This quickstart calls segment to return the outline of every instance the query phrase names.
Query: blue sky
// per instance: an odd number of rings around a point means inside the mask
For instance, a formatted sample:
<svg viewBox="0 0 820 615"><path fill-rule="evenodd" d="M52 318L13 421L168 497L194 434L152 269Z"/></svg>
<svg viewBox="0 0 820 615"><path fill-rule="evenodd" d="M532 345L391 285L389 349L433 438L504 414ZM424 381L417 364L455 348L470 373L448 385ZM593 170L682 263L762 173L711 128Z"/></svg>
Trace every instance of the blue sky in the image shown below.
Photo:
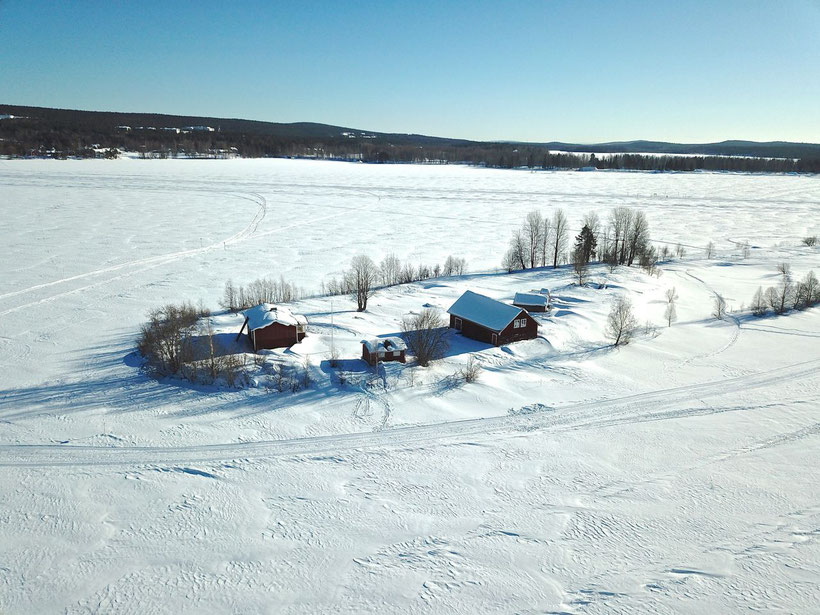
<svg viewBox="0 0 820 615"><path fill-rule="evenodd" d="M820 0L674 2L668 1L414 2L253 2L84 0L80 1L0 0L0 103L100 110L139 111L280 121L314 121L365 129L481 139L590 142L636 139L701 142L732 138L820 142Z"/></svg>

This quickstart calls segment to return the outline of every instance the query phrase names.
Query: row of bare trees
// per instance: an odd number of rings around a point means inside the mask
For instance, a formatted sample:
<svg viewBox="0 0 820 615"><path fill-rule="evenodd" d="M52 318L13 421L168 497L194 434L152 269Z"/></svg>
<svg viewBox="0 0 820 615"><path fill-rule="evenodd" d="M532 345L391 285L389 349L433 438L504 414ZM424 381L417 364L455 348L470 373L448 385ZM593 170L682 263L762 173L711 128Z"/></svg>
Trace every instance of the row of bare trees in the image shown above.
<svg viewBox="0 0 820 615"><path fill-rule="evenodd" d="M449 255L442 265L437 264L433 266L423 265L414 266L410 263L402 263L396 255L391 253L384 257L378 266L369 256L361 254L354 257L348 270L339 278L332 278L326 283L322 283L322 294L331 295L349 295L357 301L357 311L365 311L369 298L376 289L444 276L463 275L466 270L466 259Z"/></svg>
<svg viewBox="0 0 820 615"><path fill-rule="evenodd" d="M568 222L564 209L556 209L551 217L544 217L539 211L535 210L528 213L522 227L513 234L509 247L502 260L502 265L507 271L522 270L529 268L544 267L551 263L553 267L557 267L563 261L568 239Z"/></svg>
<svg viewBox="0 0 820 615"><path fill-rule="evenodd" d="M753 315L760 317L765 316L770 310L777 315L783 314L791 309L800 310L820 304L820 284L814 272L810 270L801 281L794 282L791 269L788 263L782 263L778 266L779 280L777 285L769 287L764 291L762 287L758 288L752 300L751 309Z"/></svg>
<svg viewBox="0 0 820 615"><path fill-rule="evenodd" d="M630 266L649 250L654 249L650 243L648 221L644 212L627 207L623 206L614 208L611 212L602 239L602 247L603 261L609 264L613 264Z"/></svg>
<svg viewBox="0 0 820 615"><path fill-rule="evenodd" d="M292 283L285 281L281 276L278 281L270 278L261 278L253 281L246 286L235 285L232 280L227 280L222 298L220 304L223 308L235 312L241 311L263 303L285 303L295 301L302 297L304 293Z"/></svg>
<svg viewBox="0 0 820 615"><path fill-rule="evenodd" d="M652 269L658 260L658 254L650 241L648 220L644 212L623 206L613 209L604 224L596 212L589 212L583 217L581 233L577 237L570 257L573 263L579 263L576 271L581 279L587 265L596 258L614 267L620 265L632 266L636 261L643 266ZM507 271L523 270L529 268L551 266L555 268L566 261L569 241L569 225L567 216L563 209L556 209L550 218L537 211L529 211L523 224L512 236L508 249L503 258L502 265Z"/></svg>

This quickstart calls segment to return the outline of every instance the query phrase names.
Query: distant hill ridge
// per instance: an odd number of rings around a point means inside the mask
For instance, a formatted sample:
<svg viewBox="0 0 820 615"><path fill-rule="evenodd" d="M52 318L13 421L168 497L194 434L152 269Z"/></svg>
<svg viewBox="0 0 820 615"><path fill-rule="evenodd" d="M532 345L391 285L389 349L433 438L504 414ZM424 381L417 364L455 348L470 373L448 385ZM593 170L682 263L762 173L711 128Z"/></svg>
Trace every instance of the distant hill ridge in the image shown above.
<svg viewBox="0 0 820 615"><path fill-rule="evenodd" d="M590 153L623 154L605 167L668 170L691 170L695 168L717 168L724 170L816 171L814 161L820 160L820 144L785 142L762 142L735 140L702 144L684 144L642 140L588 144L557 142L488 142L413 134L388 133L309 122L283 123L241 119L145 113L86 111L0 104L0 155L15 156L45 155L64 156L93 156L93 148L116 148L142 152L155 156L200 155L229 152L248 157L289 156L353 159L369 162L464 162L494 166L566 167L583 166ZM807 159L793 169L787 165L772 169L711 163L661 163L635 158L634 154L648 154L667 157L677 155L712 157L725 156L796 159ZM561 158L556 152L572 152L580 155Z"/></svg>

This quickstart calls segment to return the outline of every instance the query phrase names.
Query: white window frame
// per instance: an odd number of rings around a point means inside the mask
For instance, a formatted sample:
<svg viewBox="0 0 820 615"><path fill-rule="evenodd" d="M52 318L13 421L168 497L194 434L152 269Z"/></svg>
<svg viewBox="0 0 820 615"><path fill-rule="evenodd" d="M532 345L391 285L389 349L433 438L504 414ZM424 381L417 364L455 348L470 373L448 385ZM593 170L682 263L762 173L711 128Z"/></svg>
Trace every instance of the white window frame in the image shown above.
<svg viewBox="0 0 820 615"><path fill-rule="evenodd" d="M514 328L520 328L520 323L519 319L515 319L514 322Z"/></svg>

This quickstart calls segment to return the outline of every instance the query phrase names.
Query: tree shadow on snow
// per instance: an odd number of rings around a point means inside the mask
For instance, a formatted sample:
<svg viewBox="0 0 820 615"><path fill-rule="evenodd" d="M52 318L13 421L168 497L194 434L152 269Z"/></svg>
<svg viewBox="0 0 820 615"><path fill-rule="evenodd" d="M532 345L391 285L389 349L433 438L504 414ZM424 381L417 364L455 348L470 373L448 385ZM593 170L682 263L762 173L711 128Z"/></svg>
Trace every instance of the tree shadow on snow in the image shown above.
<svg viewBox="0 0 820 615"><path fill-rule="evenodd" d="M236 333L217 333L213 335L213 342L214 356L219 357L236 354L247 353L253 353L253 348L246 334L241 335L238 341ZM193 360L197 361L206 359L210 357L210 340L208 335L198 335L190 337L193 355Z"/></svg>

